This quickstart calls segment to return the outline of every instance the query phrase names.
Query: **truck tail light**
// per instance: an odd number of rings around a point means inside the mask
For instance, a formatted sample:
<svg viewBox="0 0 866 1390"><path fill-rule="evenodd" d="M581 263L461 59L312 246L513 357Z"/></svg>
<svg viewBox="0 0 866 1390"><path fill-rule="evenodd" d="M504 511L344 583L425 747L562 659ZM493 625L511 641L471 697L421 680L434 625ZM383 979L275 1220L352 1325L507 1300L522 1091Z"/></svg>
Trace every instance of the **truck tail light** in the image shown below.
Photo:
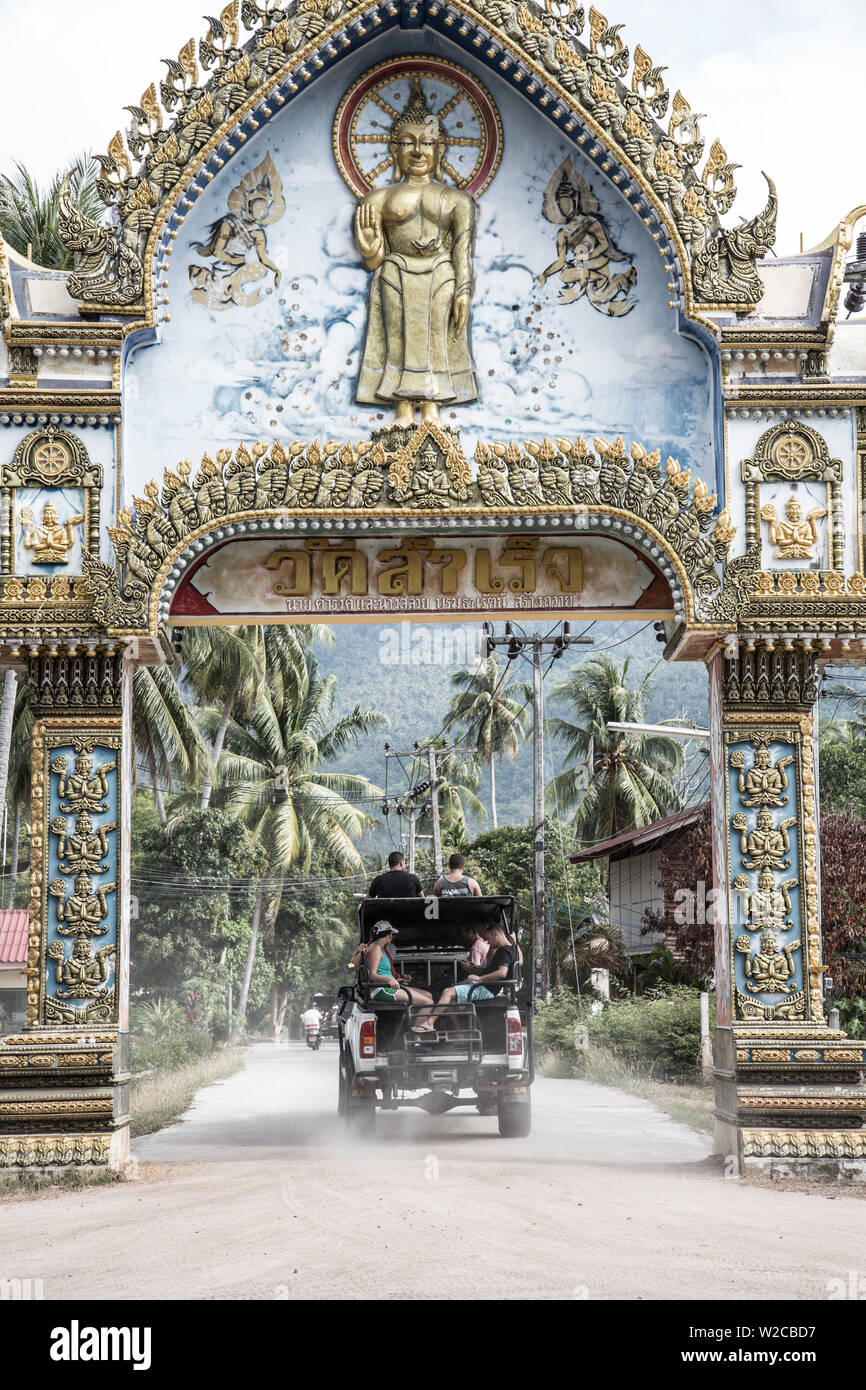
<svg viewBox="0 0 866 1390"><path fill-rule="evenodd" d="M362 1023L360 1031L360 1056L364 1058L370 1058L375 1057L376 1051L376 1020L367 1020Z"/></svg>
<svg viewBox="0 0 866 1390"><path fill-rule="evenodd" d="M508 1055L518 1055L523 1053L523 1045L522 1026L519 1018L509 1016L507 1019L507 1049Z"/></svg>

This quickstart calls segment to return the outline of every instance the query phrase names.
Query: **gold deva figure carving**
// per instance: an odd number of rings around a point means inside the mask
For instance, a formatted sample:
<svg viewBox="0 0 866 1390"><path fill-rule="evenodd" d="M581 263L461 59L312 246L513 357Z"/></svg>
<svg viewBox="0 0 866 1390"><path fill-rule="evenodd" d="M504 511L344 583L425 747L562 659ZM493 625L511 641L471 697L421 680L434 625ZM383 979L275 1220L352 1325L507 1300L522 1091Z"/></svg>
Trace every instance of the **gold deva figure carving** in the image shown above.
<svg viewBox="0 0 866 1390"><path fill-rule="evenodd" d="M789 891L799 885L799 880L794 878L785 880L777 886L771 868L765 867L760 871L757 890L750 892L746 874L738 874L734 881L733 886L741 901L744 920L749 922L752 931L769 929L780 932L793 928L793 921L785 916L793 910Z"/></svg>
<svg viewBox="0 0 866 1390"><path fill-rule="evenodd" d="M475 210L471 196L440 181L445 141L437 118L428 110L419 75L414 77L408 103L391 125L391 151L397 176L395 184L370 190L355 215L355 236L364 265L373 272L365 346L356 399L361 403L375 405L393 401L397 425L412 425L416 402L420 403L422 420L439 420L439 403L467 402L477 398L468 337L472 282L471 265Z"/></svg>
<svg viewBox="0 0 866 1390"><path fill-rule="evenodd" d="M74 880L74 892L67 896L65 885L61 879L52 880L48 892L57 899L58 935L87 937L105 934L109 928L105 921L108 914L107 895L116 891L116 883L101 885L93 893L91 876L87 873L78 873Z"/></svg>
<svg viewBox="0 0 866 1390"><path fill-rule="evenodd" d="M67 562L67 553L75 544L75 528L85 520L84 514L72 515L64 523L59 523L57 510L52 502L46 502L43 507L41 524L35 522L33 512L29 507L22 507L20 515L25 527L23 542L24 549L33 550L33 561L38 564L63 564Z"/></svg>
<svg viewBox="0 0 866 1390"><path fill-rule="evenodd" d="M76 755L74 773L67 775L67 758L63 755L57 755L51 761L51 771L58 776L58 789L61 813L78 813L82 811L101 813L108 809L108 789L107 774L116 770L116 761L105 762L94 769L91 753L81 752Z"/></svg>
<svg viewBox="0 0 866 1390"><path fill-rule="evenodd" d="M740 835L741 854L751 856L742 860L745 869L767 867L778 870L790 867L790 860L782 857L790 851L789 829L798 822L796 817L788 818L776 826L769 811L763 808L758 813L754 830L748 831L745 812L736 812L732 818L732 826Z"/></svg>
<svg viewBox="0 0 866 1390"><path fill-rule="evenodd" d="M798 938L779 949L774 932L769 928L761 934L761 949L753 955L751 942L748 936L740 935L735 944L737 952L743 955L747 989L752 992L790 993L798 987L791 981L796 969L793 959L793 953L801 948L801 942Z"/></svg>
<svg viewBox="0 0 866 1390"><path fill-rule="evenodd" d="M784 794L788 788L788 779L786 770L794 761L793 755L785 756L773 764L768 747L760 746L755 751L752 769L745 771L745 753L741 750L733 750L730 756L730 765L738 771L738 786L743 806L751 808L762 806L780 807L787 804L787 798Z"/></svg>
<svg viewBox="0 0 866 1390"><path fill-rule="evenodd" d="M775 507L771 502L761 507L761 519L768 525L768 536L770 544L776 547L776 559L813 559L815 546L819 539L817 521L827 516L827 509L812 508L804 521L801 504L793 495L785 505L786 521L779 521Z"/></svg>
<svg viewBox="0 0 866 1390"><path fill-rule="evenodd" d="M108 957L116 951L115 944L109 944L93 955L89 941L81 935L74 942L71 956L66 960L63 944L57 940L48 947L47 955L55 964L55 980L58 987L56 993L58 998L94 998L106 993L102 987L107 980L109 968Z"/></svg>
<svg viewBox="0 0 866 1390"><path fill-rule="evenodd" d="M108 870L108 862L104 862L109 852L107 835L116 829L116 823L99 825L94 832L90 815L87 811L77 814L74 831L70 834L66 820L62 817L55 818L51 825L52 832L58 836L57 856L60 870L64 873L83 871L100 875Z"/></svg>

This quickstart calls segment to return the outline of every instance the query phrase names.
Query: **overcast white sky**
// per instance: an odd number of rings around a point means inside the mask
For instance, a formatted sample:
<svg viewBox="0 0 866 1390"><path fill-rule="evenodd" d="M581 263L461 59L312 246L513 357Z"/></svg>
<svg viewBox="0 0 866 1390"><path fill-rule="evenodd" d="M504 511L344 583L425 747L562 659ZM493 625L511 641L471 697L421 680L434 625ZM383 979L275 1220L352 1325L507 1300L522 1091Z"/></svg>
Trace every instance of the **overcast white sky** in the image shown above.
<svg viewBox="0 0 866 1390"><path fill-rule="evenodd" d="M624 38L632 50L639 41L655 62L667 64L671 92L679 86L695 110L708 113L702 127L708 143L718 135L733 160L741 165L734 214L749 216L765 204L762 168L776 179L780 200L778 254L797 251L802 230L807 248L821 241L848 211L866 201L865 120L862 69L866 46L866 3L862 0L729 0L711 5L682 0L602 0L610 22L625 22ZM205 33L204 10L218 13L224 0L150 0L144 5L125 0L39 0L39 4L0 0L0 52L4 57L0 94L0 170L6 172L17 158L43 181L82 150L104 151L114 131L129 121L123 109L165 72L159 58L175 55L190 36Z"/></svg>

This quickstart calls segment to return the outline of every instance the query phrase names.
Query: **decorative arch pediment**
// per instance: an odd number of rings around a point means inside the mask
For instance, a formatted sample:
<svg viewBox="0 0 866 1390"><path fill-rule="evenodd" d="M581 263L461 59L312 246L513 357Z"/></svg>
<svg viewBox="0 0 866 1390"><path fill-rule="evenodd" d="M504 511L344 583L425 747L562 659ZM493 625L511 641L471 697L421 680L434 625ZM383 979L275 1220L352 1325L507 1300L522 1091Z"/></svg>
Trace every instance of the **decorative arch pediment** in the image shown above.
<svg viewBox="0 0 866 1390"><path fill-rule="evenodd" d="M671 101L659 67L638 44L632 57L616 26L591 6L587 17L575 0L487 0L477 7L459 0L297 0L283 7L264 0L231 0L197 45L192 38L167 65L166 78L143 93L125 137L118 131L100 161L99 193L114 215L110 226L93 223L63 199L61 232L76 258L68 289L89 311L131 314L154 324L157 288L175 232L198 196L252 134L344 57L391 28L436 30L514 86L611 180L656 241L668 275L671 299L691 318L705 309L749 310L764 292L755 264L773 246L777 203L772 181L765 211L733 230L722 230L719 220L735 201L734 166L717 139L706 154L698 117L678 90ZM251 33L242 41L241 22Z"/></svg>
<svg viewBox="0 0 866 1390"><path fill-rule="evenodd" d="M186 459L164 474L162 484L151 482L109 532L124 575L119 588L116 569L92 556L86 559L86 576L97 619L113 632L156 634L169 619L172 601L185 575L207 551L233 537L322 538L342 539L461 532L499 537L541 535L549 545L560 537L593 534L619 540L643 557L669 585L674 620L688 629L728 617L720 575L735 529L726 511L714 515L716 498L672 458L663 467L659 451L618 439L535 441L478 443L473 468L461 452L458 434L428 423L413 431L386 430L378 440L350 442L244 443L203 456L197 470Z"/></svg>

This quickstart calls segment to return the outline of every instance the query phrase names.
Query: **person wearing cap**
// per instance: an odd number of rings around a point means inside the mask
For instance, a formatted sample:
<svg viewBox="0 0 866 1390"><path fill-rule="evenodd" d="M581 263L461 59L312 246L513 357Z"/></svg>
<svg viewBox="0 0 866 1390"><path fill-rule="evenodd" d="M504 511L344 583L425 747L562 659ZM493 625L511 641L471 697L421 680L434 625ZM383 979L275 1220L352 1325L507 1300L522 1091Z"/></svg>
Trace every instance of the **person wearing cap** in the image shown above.
<svg viewBox="0 0 866 1390"><path fill-rule="evenodd" d="M370 978L371 991L370 1000L390 1000L427 1005L433 1005L433 997L428 991L409 987L410 976L400 976L395 974L393 959L389 949L397 932L390 922L381 920L374 925L365 959Z"/></svg>

